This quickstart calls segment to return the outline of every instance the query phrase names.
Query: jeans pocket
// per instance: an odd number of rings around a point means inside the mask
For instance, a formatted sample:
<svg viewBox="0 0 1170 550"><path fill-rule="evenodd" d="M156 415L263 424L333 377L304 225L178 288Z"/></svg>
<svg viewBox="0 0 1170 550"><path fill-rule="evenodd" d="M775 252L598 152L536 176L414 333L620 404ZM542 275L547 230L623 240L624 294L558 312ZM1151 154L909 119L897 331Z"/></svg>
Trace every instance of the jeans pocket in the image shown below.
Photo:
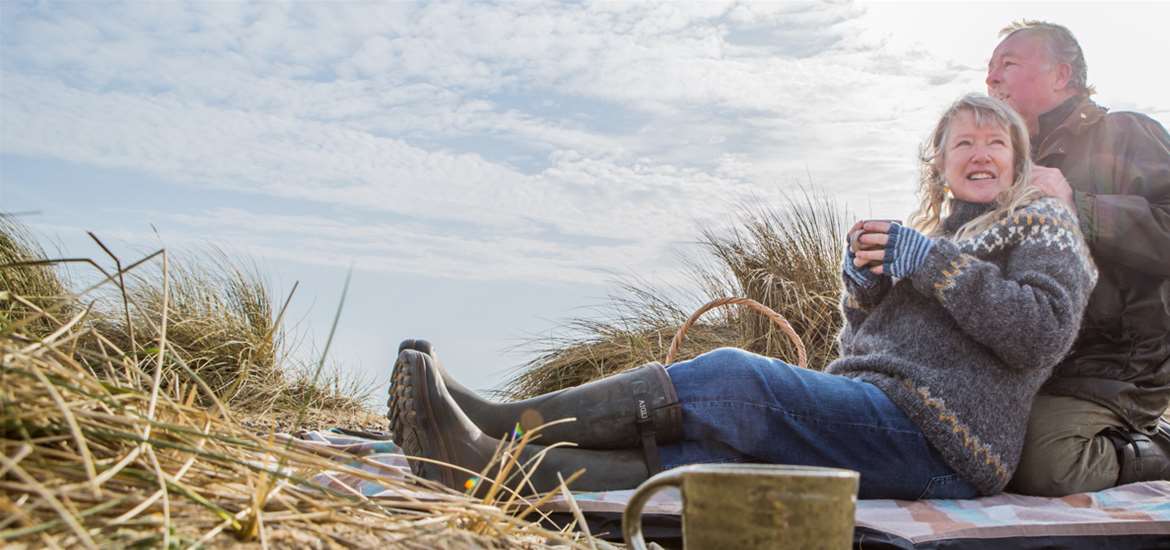
<svg viewBox="0 0 1170 550"><path fill-rule="evenodd" d="M977 492L959 475L954 473L944 475L934 476L929 480L922 492L918 497L918 500L931 499L944 499L971 498L975 496Z"/></svg>

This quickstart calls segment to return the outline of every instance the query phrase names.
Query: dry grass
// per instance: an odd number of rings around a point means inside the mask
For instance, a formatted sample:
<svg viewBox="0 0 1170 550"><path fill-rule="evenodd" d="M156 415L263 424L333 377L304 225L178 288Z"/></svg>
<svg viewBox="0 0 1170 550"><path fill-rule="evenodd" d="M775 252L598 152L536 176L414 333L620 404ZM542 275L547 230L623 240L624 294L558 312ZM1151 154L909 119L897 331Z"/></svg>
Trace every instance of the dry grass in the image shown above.
<svg viewBox="0 0 1170 550"><path fill-rule="evenodd" d="M148 391L105 381L66 353L72 341L85 336L82 316L54 338L30 342L16 334L0 334L0 474L1 544L58 547L156 546L180 548L248 544L264 547L362 547L394 545L404 547L534 547L549 541L567 542L569 535L546 531L523 518L533 513L533 502L498 493L486 502L436 488L422 500L406 498L373 500L356 495L339 494L313 485L309 478L324 470L339 471L405 490L420 490L409 481L379 477L352 467L317 452L255 434L234 421L229 411L192 405L200 389L194 385L163 389L158 360L138 375L154 381ZM166 338L158 340L161 360L165 355Z"/></svg>
<svg viewBox="0 0 1170 550"><path fill-rule="evenodd" d="M788 320L807 346L810 368L821 370L837 356L835 338L842 325L837 303L842 289L839 274L845 214L830 198L807 193L778 210L744 208L738 228L725 232L704 230L701 243L708 256L689 260L689 275L700 292L675 299L679 292L664 291L643 281L622 284L622 291L589 317L566 321L564 336L536 340L527 345L535 350L538 356L524 365L507 384L506 395L520 399L579 384L652 361L663 361L675 332L701 304L720 297L744 297L754 299L779 313ZM788 339L765 318L745 308L712 312L690 330L677 360L684 360L721 346L737 347L795 362L797 353Z"/></svg>
<svg viewBox="0 0 1170 550"><path fill-rule="evenodd" d="M836 338L842 325L838 304L842 290L840 277L845 221L844 211L830 199L807 194L783 210L762 209L745 212L740 228L726 235L709 230L703 232L703 244L717 261L715 268L694 270L696 277L713 297L719 294L751 298L769 307L787 319L808 348L810 369L821 370L837 357ZM765 355L795 360L796 352L789 339L762 316L744 310L726 320L750 350Z"/></svg>
<svg viewBox="0 0 1170 550"><path fill-rule="evenodd" d="M44 252L24 227L4 215L0 215L0 265L13 266L0 271L0 292L9 292L8 297L0 305L0 330L19 330L29 334L42 336L50 334L57 322L56 317L69 317L68 307L73 305L73 300L68 297L66 285L53 265L38 263L46 257ZM51 316L31 316L35 311L51 311ZM19 320L25 320L25 325L13 326Z"/></svg>
<svg viewBox="0 0 1170 550"><path fill-rule="evenodd" d="M497 488L481 500L439 488L423 489L412 480L380 477L350 466L357 457L334 460L327 451L257 433L232 406L268 408L270 417L285 402L293 426L301 426L322 403L336 407L340 390L327 390L319 379L323 360L303 378L282 384L282 397L241 400L234 386L258 383L258 368L277 368L273 360L280 316L273 318L256 286L229 269L210 293L204 276L180 269L172 280L166 252L147 257L160 265L153 275L133 274L140 262L108 274L103 283L125 298L122 307L96 308L86 297L102 288L53 296L40 304L20 292L51 287L51 279L19 287L7 283L0 296L5 323L0 332L0 517L0 547L104 547L153 546L184 548L204 546L311 547L509 548L541 546L551 542L584 548L579 533L548 531L533 523L538 503ZM421 495L375 500L314 485L311 477L326 470L341 472ZM530 434L509 443L497 455L501 477L522 468L515 460ZM225 325L209 325L215 315L227 315ZM248 375L230 374L246 362L250 365ZM159 284L156 293L145 288L152 280ZM222 327L241 331L236 339Z"/></svg>
<svg viewBox="0 0 1170 550"><path fill-rule="evenodd" d="M169 356L163 367L163 380L168 389L190 382L193 372L220 401L261 424L306 403L322 419L370 426L375 419L363 405L369 389L337 373L322 382L312 365L296 364L290 355L282 318L292 293L275 312L270 287L255 265L215 249L169 261L165 296L160 264L155 257L129 268L94 235L95 242L107 253L115 269L110 271L91 259L68 259L61 262L84 263L98 271L108 284L82 291L86 299L74 296L55 268L59 262L48 260L24 227L0 217L0 267L0 289L10 296L0 307L0 330L22 318L21 324L10 329L32 339L50 334L66 318L88 307L85 323L98 336L77 339L77 359L105 378L144 388L150 383L136 374L157 351L158 324L165 303L169 320ZM198 405L211 406L208 396L196 395ZM118 361L110 361L111 349L123 354Z"/></svg>
<svg viewBox="0 0 1170 550"><path fill-rule="evenodd" d="M530 344L538 356L526 364L508 383L506 393L511 397L519 399L578 385L641 365L647 362L663 360L677 329L692 312L649 288L644 282L623 283L620 294L611 296L609 304L597 309L593 317L572 319L565 324L567 336L544 338ZM698 323L688 333L686 342L679 354L679 360L691 358L702 352L721 346L741 346L746 344L724 319L713 323ZM720 313L711 313L712 317L719 317Z"/></svg>
<svg viewBox="0 0 1170 550"><path fill-rule="evenodd" d="M211 387L220 400L240 410L267 410L275 402L284 383L280 354L283 336L266 283L254 267L244 268L219 251L169 263L168 295L164 296L158 264L148 264L126 278L126 293L133 315L122 316L119 292L113 292L100 312L100 333L108 335L117 348L142 356L158 352L153 344L158 338L156 320L161 319L164 302L169 309L168 339L173 359L182 361ZM168 376L180 370L175 363L163 365Z"/></svg>

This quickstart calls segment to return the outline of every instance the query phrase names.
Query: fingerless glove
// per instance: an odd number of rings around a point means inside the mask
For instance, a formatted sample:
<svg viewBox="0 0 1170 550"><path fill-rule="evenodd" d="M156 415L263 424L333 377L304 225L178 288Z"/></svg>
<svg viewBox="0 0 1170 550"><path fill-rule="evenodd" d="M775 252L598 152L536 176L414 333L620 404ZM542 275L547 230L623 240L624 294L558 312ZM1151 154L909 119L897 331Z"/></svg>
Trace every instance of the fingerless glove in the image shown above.
<svg viewBox="0 0 1170 550"><path fill-rule="evenodd" d="M892 224L889 231L889 238L885 251L884 271L895 278L905 278L913 275L924 262L934 245L934 241L914 229L897 224Z"/></svg>
<svg viewBox="0 0 1170 550"><path fill-rule="evenodd" d="M857 285L863 288L871 288L880 282L880 276L875 274L866 267L858 267L854 265L855 255L847 242L845 249L845 255L843 269L844 274Z"/></svg>

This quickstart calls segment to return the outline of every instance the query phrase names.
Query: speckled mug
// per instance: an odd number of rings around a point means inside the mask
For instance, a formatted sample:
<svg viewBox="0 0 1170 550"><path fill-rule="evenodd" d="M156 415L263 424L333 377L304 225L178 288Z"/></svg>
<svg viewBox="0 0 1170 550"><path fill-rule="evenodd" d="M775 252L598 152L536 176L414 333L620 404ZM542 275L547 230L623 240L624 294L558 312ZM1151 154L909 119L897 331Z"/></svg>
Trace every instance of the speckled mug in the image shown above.
<svg viewBox="0 0 1170 550"><path fill-rule="evenodd" d="M641 510L651 496L664 487L672 486L680 489L683 504L682 525L684 546L689 549L732 548L738 550L769 549L847 549L851 547L859 474L851 470L802 466L751 464L701 464L672 469L650 478L635 491L623 514L623 537L633 550L644 550L646 545L642 535Z"/></svg>

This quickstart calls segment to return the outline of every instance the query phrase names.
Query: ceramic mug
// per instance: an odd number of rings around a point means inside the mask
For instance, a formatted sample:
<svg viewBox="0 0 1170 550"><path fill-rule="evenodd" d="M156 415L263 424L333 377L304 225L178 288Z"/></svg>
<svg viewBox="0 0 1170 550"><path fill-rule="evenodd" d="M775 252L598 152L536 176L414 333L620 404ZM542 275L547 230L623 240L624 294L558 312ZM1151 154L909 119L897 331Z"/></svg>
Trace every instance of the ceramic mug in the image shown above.
<svg viewBox="0 0 1170 550"><path fill-rule="evenodd" d="M628 503L623 515L623 537L633 550L643 550L647 547L642 535L641 516L643 507L653 494L665 487L677 487L682 495L682 525L684 546L691 549L732 548L739 550L791 548L851 548L859 473L850 470L818 467L756 464L699 464L673 469L656 475L640 485Z"/></svg>
<svg viewBox="0 0 1170 550"><path fill-rule="evenodd" d="M870 245L867 247L861 247L858 242L859 238L868 232L859 229L850 233L847 237L847 239L851 248L860 248L863 250L873 250L883 248L880 246ZM904 225L903 221L898 219L867 219L866 222L884 222L894 224ZM880 262L872 261L861 267L869 268Z"/></svg>

